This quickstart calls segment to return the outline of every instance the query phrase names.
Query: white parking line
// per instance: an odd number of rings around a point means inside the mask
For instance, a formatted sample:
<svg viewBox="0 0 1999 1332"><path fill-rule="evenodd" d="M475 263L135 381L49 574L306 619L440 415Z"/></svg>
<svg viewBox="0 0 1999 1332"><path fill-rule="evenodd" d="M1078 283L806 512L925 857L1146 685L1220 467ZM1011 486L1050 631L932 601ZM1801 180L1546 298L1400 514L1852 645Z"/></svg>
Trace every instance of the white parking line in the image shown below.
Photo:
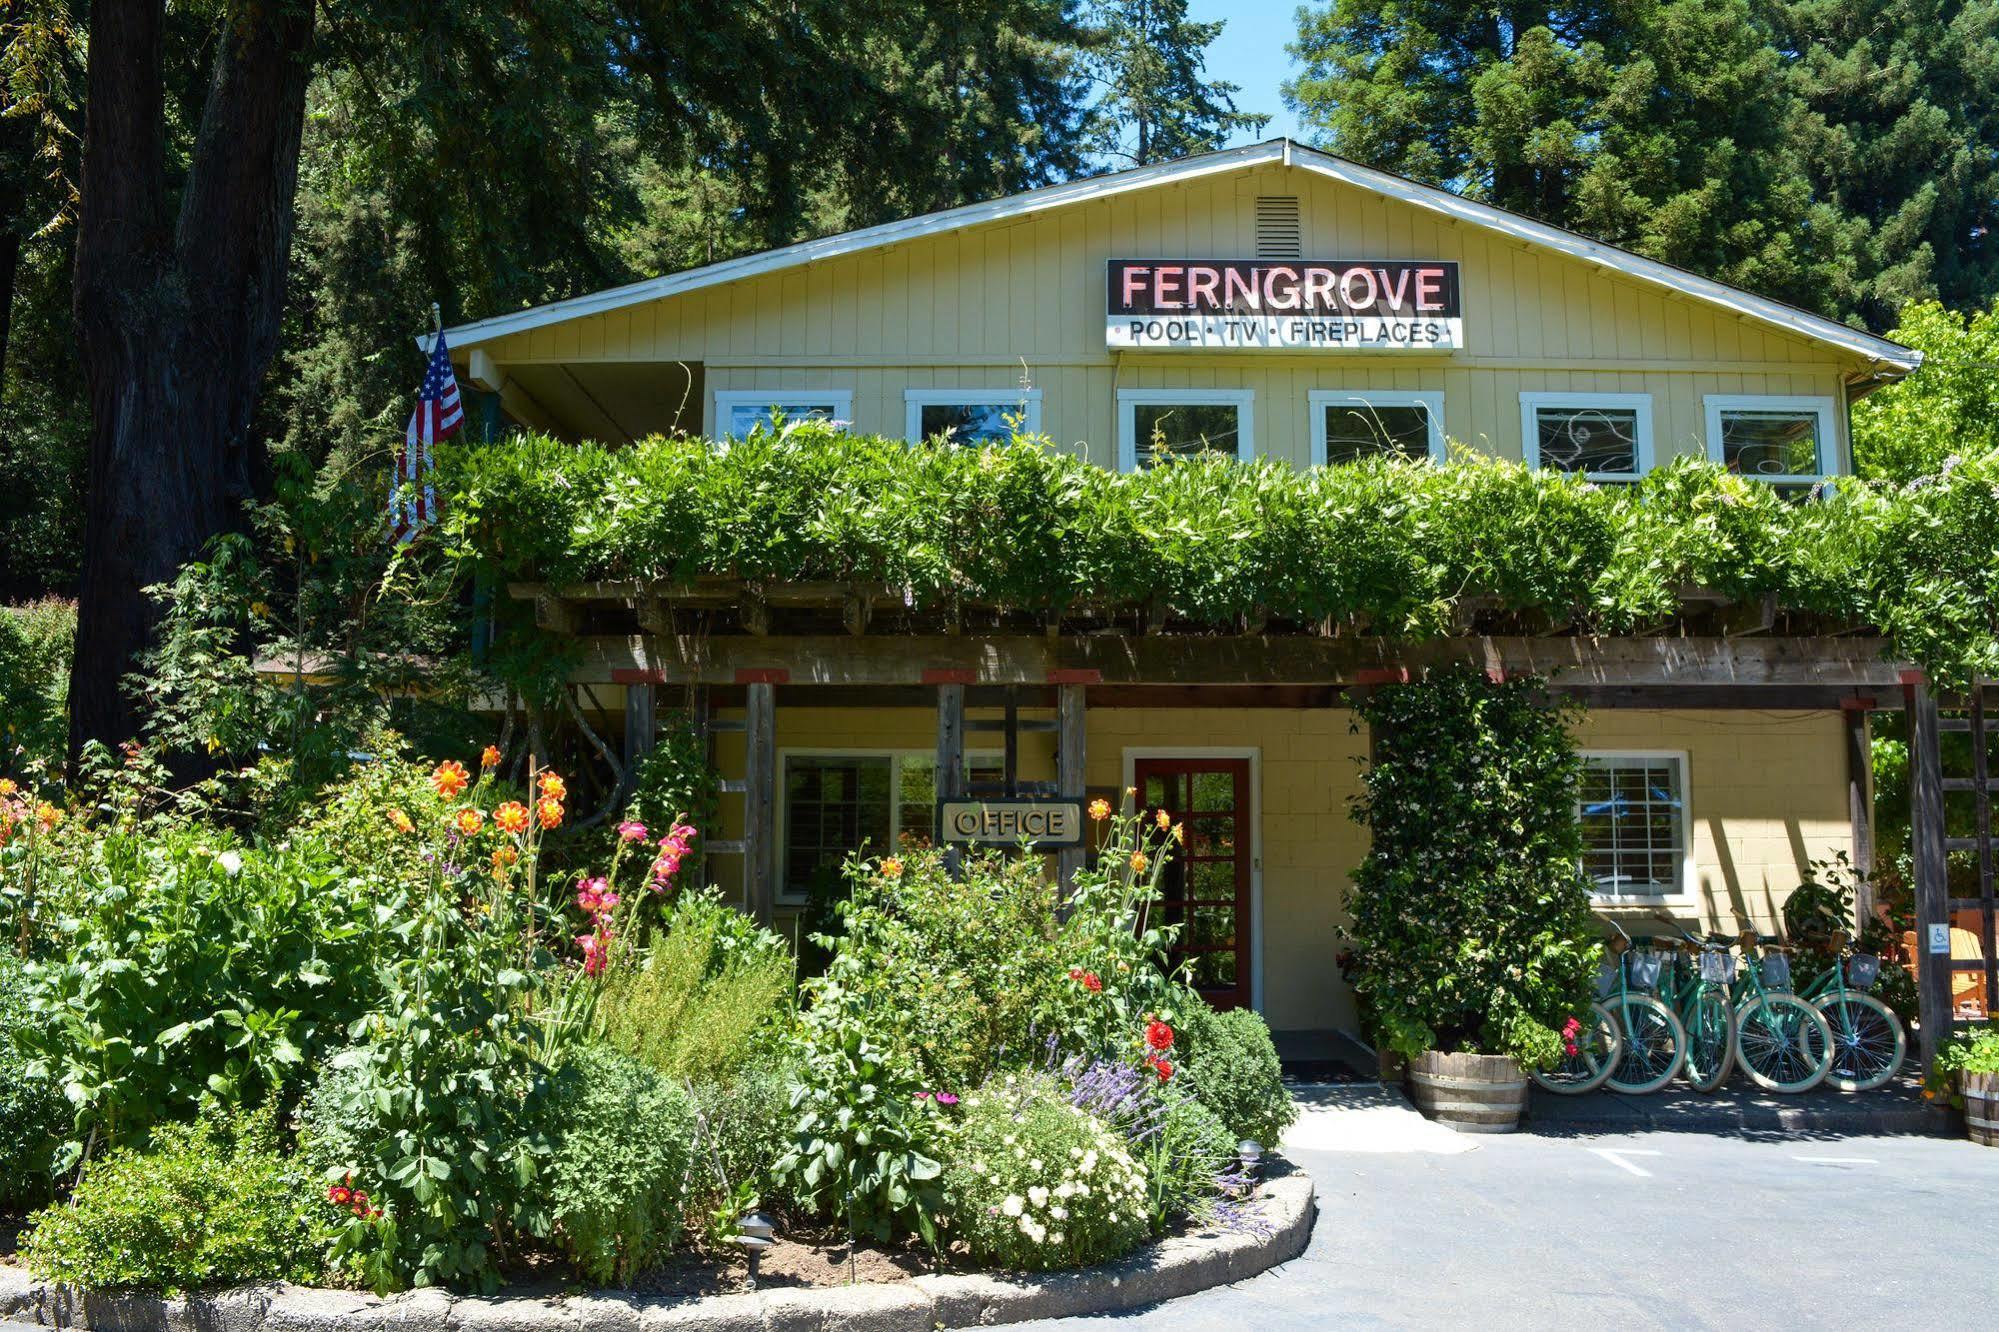
<svg viewBox="0 0 1999 1332"><path fill-rule="evenodd" d="M1794 1155L1792 1159L1801 1163L1832 1165L1878 1165L1878 1160L1871 1158Z"/></svg>
<svg viewBox="0 0 1999 1332"><path fill-rule="evenodd" d="M1661 1155L1661 1151L1642 1149L1624 1149L1590 1148L1588 1150L1634 1175L1642 1177L1651 1177L1651 1172L1640 1167L1625 1158L1633 1156L1656 1157Z"/></svg>

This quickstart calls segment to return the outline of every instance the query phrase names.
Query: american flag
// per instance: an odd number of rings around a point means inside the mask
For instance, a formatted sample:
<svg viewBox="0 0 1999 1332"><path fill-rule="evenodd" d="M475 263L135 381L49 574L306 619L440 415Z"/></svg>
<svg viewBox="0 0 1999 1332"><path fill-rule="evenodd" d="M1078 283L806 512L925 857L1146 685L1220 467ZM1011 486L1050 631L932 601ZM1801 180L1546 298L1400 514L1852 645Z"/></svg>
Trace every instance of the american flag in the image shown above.
<svg viewBox="0 0 1999 1332"><path fill-rule="evenodd" d="M464 415L459 390L441 329L435 337L417 403L407 426L404 446L398 453L390 498L390 515L393 538L397 544L406 544L434 520L436 515L435 495L429 479L432 466L432 445L457 433L463 427Z"/></svg>

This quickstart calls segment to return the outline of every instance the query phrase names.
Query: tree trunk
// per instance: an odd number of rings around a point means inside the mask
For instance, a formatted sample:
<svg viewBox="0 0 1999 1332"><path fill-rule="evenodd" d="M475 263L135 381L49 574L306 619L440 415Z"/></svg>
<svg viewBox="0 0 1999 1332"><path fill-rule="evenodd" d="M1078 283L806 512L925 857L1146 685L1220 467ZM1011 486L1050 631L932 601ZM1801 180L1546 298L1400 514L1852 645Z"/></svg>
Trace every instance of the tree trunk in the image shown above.
<svg viewBox="0 0 1999 1332"><path fill-rule="evenodd" d="M92 421L77 647L70 688L72 763L86 741L114 743L137 734L139 720L120 685L157 626L158 610L143 589L167 580L210 539L237 520L256 470L249 425L259 386L276 346L286 278L314 13L312 5L229 5L218 33L211 81L177 217L170 221L164 157L161 0L101 0L93 5L74 298Z"/></svg>
<svg viewBox="0 0 1999 1332"><path fill-rule="evenodd" d="M0 223L6 230L0 230L0 390L4 392L11 322L11 309L17 274L21 243L19 233L10 225Z"/></svg>

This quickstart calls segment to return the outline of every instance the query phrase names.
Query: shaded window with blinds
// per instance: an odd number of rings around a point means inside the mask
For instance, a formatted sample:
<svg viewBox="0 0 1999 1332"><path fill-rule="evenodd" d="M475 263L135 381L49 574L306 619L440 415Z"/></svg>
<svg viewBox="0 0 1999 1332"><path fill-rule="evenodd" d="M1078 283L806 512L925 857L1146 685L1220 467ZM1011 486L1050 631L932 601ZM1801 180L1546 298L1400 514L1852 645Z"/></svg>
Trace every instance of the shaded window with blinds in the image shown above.
<svg viewBox="0 0 1999 1332"><path fill-rule="evenodd" d="M1295 196L1258 196L1255 207L1255 257L1259 259L1294 259L1302 257L1302 234L1300 220L1299 199Z"/></svg>

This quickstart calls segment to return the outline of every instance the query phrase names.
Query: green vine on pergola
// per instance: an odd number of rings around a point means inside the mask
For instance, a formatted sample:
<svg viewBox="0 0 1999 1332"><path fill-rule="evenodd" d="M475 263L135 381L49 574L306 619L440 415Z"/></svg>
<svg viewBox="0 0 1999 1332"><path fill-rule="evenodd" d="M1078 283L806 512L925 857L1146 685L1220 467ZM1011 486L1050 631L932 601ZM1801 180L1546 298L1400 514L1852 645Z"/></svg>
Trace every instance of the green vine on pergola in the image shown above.
<svg viewBox="0 0 1999 1332"><path fill-rule="evenodd" d="M1043 615L1127 605L1169 612L1186 626L1238 633L1245 625L1421 638L1468 631L1477 614L1509 614L1546 632L1604 635L1656 634L1682 616L1690 595L1793 619L1809 633L1876 632L1944 684L1999 673L1999 457L1979 457L1904 486L1845 479L1804 501L1700 459L1678 459L1631 486L1598 486L1572 476L1464 453L1442 467L1388 458L1312 469L1212 455L1166 460L1136 473L1114 473L1042 438L974 448L851 435L808 421L727 443L661 437L620 449L531 436L446 450L441 464L454 553L496 580L563 584L616 579L668 588L721 577L757 587L804 583L888 586L913 610L977 605Z"/></svg>

